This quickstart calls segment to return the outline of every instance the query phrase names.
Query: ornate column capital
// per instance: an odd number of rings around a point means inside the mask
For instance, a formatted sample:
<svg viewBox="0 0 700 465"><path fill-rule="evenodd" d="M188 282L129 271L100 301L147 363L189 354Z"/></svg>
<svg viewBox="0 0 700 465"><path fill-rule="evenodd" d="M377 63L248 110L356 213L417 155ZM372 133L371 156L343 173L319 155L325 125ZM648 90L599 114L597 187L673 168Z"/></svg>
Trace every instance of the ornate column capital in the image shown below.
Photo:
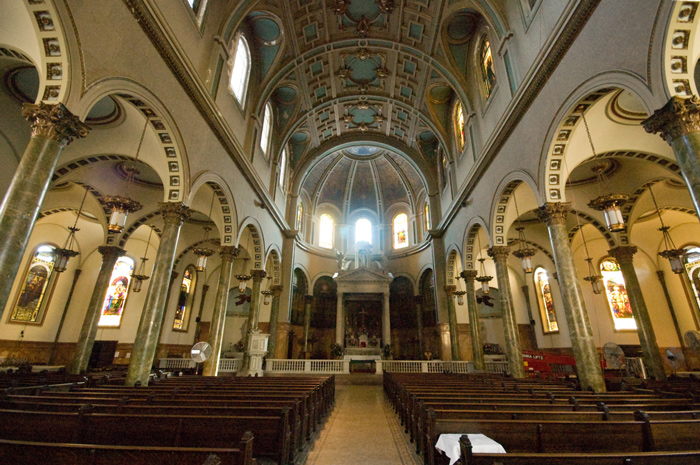
<svg viewBox="0 0 700 465"><path fill-rule="evenodd" d="M672 97L662 108L655 111L652 116L646 119L642 124L647 132L652 133L657 133L670 144L675 139L693 132L700 132L700 99L694 95L689 98L683 98L676 96Z"/></svg>
<svg viewBox="0 0 700 465"><path fill-rule="evenodd" d="M234 246L223 246L219 248L219 254L223 262L224 261L233 261L238 255L241 250Z"/></svg>
<svg viewBox="0 0 700 465"><path fill-rule="evenodd" d="M32 131L32 136L38 136L56 141L63 148L75 139L87 136L90 128L83 123L62 104L48 104L41 102L38 104L23 103L22 115L31 123Z"/></svg>
<svg viewBox="0 0 700 465"><path fill-rule="evenodd" d="M120 247L114 246L103 245L98 247L98 251L102 256L104 261L111 259L115 260L125 255L126 251Z"/></svg>
<svg viewBox="0 0 700 465"><path fill-rule="evenodd" d="M281 285L272 285L271 287L270 285L270 290L272 293L273 297L278 297L281 293L283 289L283 286Z"/></svg>
<svg viewBox="0 0 700 465"><path fill-rule="evenodd" d="M173 224L180 225L191 216L191 210L185 204L176 202L161 202L159 205L159 210L163 217L165 224Z"/></svg>
<svg viewBox="0 0 700 465"><path fill-rule="evenodd" d="M505 263L510 252L509 247L505 246L493 246L487 250L487 254L496 262L500 262Z"/></svg>
<svg viewBox="0 0 700 465"><path fill-rule="evenodd" d="M452 295L457 288L456 285L446 285L444 289L446 293L448 296L452 296Z"/></svg>
<svg viewBox="0 0 700 465"><path fill-rule="evenodd" d="M253 281L257 280L260 281L267 276L266 271L257 269L250 271L250 274L253 279Z"/></svg>
<svg viewBox="0 0 700 465"><path fill-rule="evenodd" d="M460 274L460 276L464 279L466 283L473 283L475 282L475 278L478 276L478 272L475 270L463 270Z"/></svg>
<svg viewBox="0 0 700 465"><path fill-rule="evenodd" d="M547 226L566 223L566 218L571 209L571 204L567 202L547 202L536 210L537 215L541 221L545 222Z"/></svg>
<svg viewBox="0 0 700 465"><path fill-rule="evenodd" d="M638 250L636 246L619 246L609 250L608 252L619 264L626 263L632 264L633 256Z"/></svg>

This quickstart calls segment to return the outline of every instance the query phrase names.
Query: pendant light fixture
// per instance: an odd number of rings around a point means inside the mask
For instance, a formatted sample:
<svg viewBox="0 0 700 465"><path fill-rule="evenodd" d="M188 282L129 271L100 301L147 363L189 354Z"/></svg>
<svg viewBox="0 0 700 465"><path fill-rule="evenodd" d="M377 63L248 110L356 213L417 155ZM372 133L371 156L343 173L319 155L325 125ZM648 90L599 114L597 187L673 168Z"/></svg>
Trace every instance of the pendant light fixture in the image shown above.
<svg viewBox="0 0 700 465"><path fill-rule="evenodd" d="M196 271L201 272L206 269L207 260L215 251L211 249L204 246L207 242L209 232L212 230L211 226L206 225L203 227L204 233L204 239L201 247L196 247L192 249L193 253L197 256L197 259L195 267ZM211 220L213 210L213 206L215 198L215 192L213 192L209 211L208 220Z"/></svg>
<svg viewBox="0 0 700 465"><path fill-rule="evenodd" d="M621 193L609 193L600 196L588 203L589 208L599 211L603 211L608 229L612 232L619 232L624 231L626 227L622 212L620 207L629 200L629 196ZM601 189L613 192L609 187L605 173L607 166L602 161L594 164L593 170L596 174L597 179ZM596 155L595 149L590 131L583 108L581 113L592 152L592 158L595 159Z"/></svg>
<svg viewBox="0 0 700 465"><path fill-rule="evenodd" d="M661 226L658 230L662 232L664 243L664 250L658 254L669 260L672 271L676 274L682 274L685 270L684 264L685 254L685 250L676 247L669 233L670 227L664 224L661 213L651 186L650 184L649 189Z"/></svg>
<svg viewBox="0 0 700 465"><path fill-rule="evenodd" d="M234 276L239 282L238 289L241 294L245 292L247 287L247 281L251 279L251 275L249 274L242 273ZM251 233L248 230L248 237L246 250L246 255L243 259L244 263L243 269L246 268L245 264L247 263L250 254L249 250L250 238Z"/></svg>
<svg viewBox="0 0 700 465"><path fill-rule="evenodd" d="M75 242L75 233L80 230L77 227L77 223L81 215L88 191L88 187L85 187L85 192L75 219L73 226L68 228L70 232L62 248L55 250L55 257L54 271L58 272L62 272L66 271L70 258L77 256L79 252L72 250Z"/></svg>
<svg viewBox="0 0 700 465"><path fill-rule="evenodd" d="M485 258L479 258L478 260L480 263L479 275L474 279L481 283L482 289L482 294L488 294L490 288L489 283L494 277L486 275L484 264ZM481 247L479 234L477 234L477 238L479 249L479 256L481 253L482 249Z"/></svg>
<svg viewBox="0 0 700 465"><path fill-rule="evenodd" d="M143 282L149 279L149 276L145 274L146 261L148 261L147 254L150 245L150 241L152 236L153 231L153 227L151 225L150 228L149 235L147 240L147 244L138 269L136 273L132 275L132 281L131 290L136 293L141 291Z"/></svg>
<svg viewBox="0 0 700 465"><path fill-rule="evenodd" d="M519 211L516 196L513 194L513 198L516 211L518 226L516 229L518 232L518 249L512 253L513 255L521 260L521 265L525 273L532 273L533 269L532 262L532 258L536 252L535 248L527 247L527 242L524 233L524 228L521 223Z"/></svg>
<svg viewBox="0 0 700 465"><path fill-rule="evenodd" d="M110 217L108 227L108 233L121 233L126 223L127 217L129 213L140 210L142 206L139 202L125 196L105 196L105 202L111 209ZM127 192L133 183L135 175L139 173L137 166L138 160L148 124L147 118L141 135L133 162L125 166L127 185Z"/></svg>
<svg viewBox="0 0 700 465"><path fill-rule="evenodd" d="M453 291L452 294L457 297L457 304L461 306L464 304L464 296L466 293L466 291L461 289L459 282L461 278L458 275L456 279L457 285L457 290Z"/></svg>
<svg viewBox="0 0 700 465"><path fill-rule="evenodd" d="M263 295L263 304L265 305L269 305L270 303L273 292L269 289L270 287L271 276L267 276L267 288L260 293Z"/></svg>
<svg viewBox="0 0 700 465"><path fill-rule="evenodd" d="M578 215L577 216L578 225L586 255L586 260L588 267L588 276L584 277L583 279L591 284L592 288L594 294L601 294L603 290L602 276L598 273L596 268L592 264L593 260L590 256L582 226L581 226Z"/></svg>

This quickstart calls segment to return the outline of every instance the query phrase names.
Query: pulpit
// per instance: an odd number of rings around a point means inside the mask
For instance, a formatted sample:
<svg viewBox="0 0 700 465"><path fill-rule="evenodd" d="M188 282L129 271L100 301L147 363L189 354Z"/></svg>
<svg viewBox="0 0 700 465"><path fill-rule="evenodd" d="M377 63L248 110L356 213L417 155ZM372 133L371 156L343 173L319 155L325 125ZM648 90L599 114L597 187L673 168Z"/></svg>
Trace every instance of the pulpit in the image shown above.
<svg viewBox="0 0 700 465"><path fill-rule="evenodd" d="M250 335L250 345L249 354L250 358L249 369L247 375L254 376L263 376L263 358L267 351L267 349L269 334L264 334L257 330L253 330Z"/></svg>

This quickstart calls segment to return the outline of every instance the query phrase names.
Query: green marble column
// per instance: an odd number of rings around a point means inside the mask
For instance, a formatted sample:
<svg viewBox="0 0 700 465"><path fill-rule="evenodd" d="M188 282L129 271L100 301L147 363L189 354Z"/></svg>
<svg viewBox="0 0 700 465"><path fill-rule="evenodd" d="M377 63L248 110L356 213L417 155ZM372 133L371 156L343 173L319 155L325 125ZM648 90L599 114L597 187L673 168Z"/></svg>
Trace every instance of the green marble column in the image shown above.
<svg viewBox="0 0 700 465"><path fill-rule="evenodd" d="M75 269L74 274L69 292L64 307L60 321L58 326L53 344L51 350L48 361L48 365L55 365L55 352L57 348L62 330L65 320L72 298L78 279L82 271L81 269Z"/></svg>
<svg viewBox="0 0 700 465"><path fill-rule="evenodd" d="M689 98L683 98L676 96L672 97L667 104L642 123L646 131L650 133L658 133L672 148L692 197L697 212L700 217L700 99L694 95Z"/></svg>
<svg viewBox="0 0 700 465"><path fill-rule="evenodd" d="M568 237L568 231L566 225L566 218L571 208L570 203L552 202L540 207L537 212L539 217L547 225L566 318L580 384L582 389L592 388L595 392L605 392L605 384L598 354L574 261Z"/></svg>
<svg viewBox="0 0 700 465"><path fill-rule="evenodd" d="M220 248L221 265L214 303L214 308L208 342L212 348L212 355L203 365L203 376L217 376L219 363L224 336L224 331L231 275L233 262L239 251L236 247L227 247Z"/></svg>
<svg viewBox="0 0 700 465"><path fill-rule="evenodd" d="M258 330L258 324L260 300L260 295L262 279L266 276L266 272L263 270L253 270L250 272L252 279L252 288L249 314L246 325L245 344L245 349L243 361L243 373L247 374L250 368L250 336L252 332Z"/></svg>
<svg viewBox="0 0 700 465"><path fill-rule="evenodd" d="M269 288L272 293L272 297L270 313L269 335L268 346L268 358L276 358L276 346L278 330L279 316L280 297L282 289L282 285L273 285Z"/></svg>
<svg viewBox="0 0 700 465"><path fill-rule="evenodd" d="M476 298L474 285L478 272L475 270L465 270L461 272L461 277L465 280L466 296L470 326L474 366L476 370L484 370L484 361L483 346L481 338L479 314Z"/></svg>
<svg viewBox="0 0 700 465"><path fill-rule="evenodd" d="M149 374L153 363L158 343L168 295L167 291L169 286L181 225L190 216L190 209L182 203L175 203L168 202L160 204L160 211L164 220L164 226L155 260L133 349L130 363L127 371L126 386L132 386L139 380L143 386L148 385Z"/></svg>
<svg viewBox="0 0 700 465"><path fill-rule="evenodd" d="M32 135L16 170L11 183L0 206L0 236L3 242L0 251L0 315L4 312L15 278L19 271L20 264L42 203L63 148L75 139L85 137L90 129L67 110L63 104L48 105L42 102L37 105L25 103L22 112L23 116L31 123Z"/></svg>
<svg viewBox="0 0 700 465"><path fill-rule="evenodd" d="M509 248L505 246L494 246L487 250L489 256L494 259L497 275L497 279L503 318L507 354L510 373L513 378L525 378L525 373L521 349L519 339L519 335L513 302L507 264L507 258L509 254Z"/></svg>
<svg viewBox="0 0 700 465"><path fill-rule="evenodd" d="M455 305L453 292L456 290L456 286L452 285L446 285L445 288L447 308L449 327L451 351L451 360L456 361L461 360L459 341L458 328Z"/></svg>
<svg viewBox="0 0 700 465"><path fill-rule="evenodd" d="M111 274L118 259L126 253L126 251L116 246L99 246L98 250L103 259L88 307L80 334L70 370L70 374L78 374L87 369L97 331L97 327L101 314L104 303L107 290L109 286Z"/></svg>
<svg viewBox="0 0 700 465"><path fill-rule="evenodd" d="M418 345L418 355L417 360L422 360L424 356L423 333L423 326L422 303L423 299L422 295L415 295L414 298L414 303L416 311L416 322Z"/></svg>
<svg viewBox="0 0 700 465"><path fill-rule="evenodd" d="M618 262L624 279L629 300L637 327L637 331L642 349L648 375L658 380L665 380L666 376L661 356L654 331L638 278L633 263L633 256L637 251L637 246L619 246L609 250L609 254Z"/></svg>
<svg viewBox="0 0 700 465"><path fill-rule="evenodd" d="M311 315L311 306L313 302L314 298L312 295L305 295L304 320L304 331L303 336L304 344L303 346L304 358L309 359L309 351L308 342L310 333Z"/></svg>

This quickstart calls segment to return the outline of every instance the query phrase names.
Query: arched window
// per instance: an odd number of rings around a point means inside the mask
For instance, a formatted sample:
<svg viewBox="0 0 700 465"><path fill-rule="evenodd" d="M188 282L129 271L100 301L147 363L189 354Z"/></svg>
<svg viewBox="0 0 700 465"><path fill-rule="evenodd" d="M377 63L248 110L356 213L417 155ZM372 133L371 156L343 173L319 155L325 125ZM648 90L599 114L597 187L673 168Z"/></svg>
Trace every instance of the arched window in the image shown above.
<svg viewBox="0 0 700 465"><path fill-rule="evenodd" d="M250 51L246 40L243 35L240 35L238 39L230 78L230 87L239 103L243 106L249 78L250 70Z"/></svg>
<svg viewBox="0 0 700 465"><path fill-rule="evenodd" d="M395 216L393 222L394 249L404 248L408 246L408 225L407 216L404 212Z"/></svg>
<svg viewBox="0 0 700 465"><path fill-rule="evenodd" d="M100 327L119 327L125 304L134 267L134 261L127 257L120 257L116 263L110 278L109 285L104 301L98 325Z"/></svg>
<svg viewBox="0 0 700 465"><path fill-rule="evenodd" d="M689 246L684 248L685 252L685 266L690 282L694 297L700 306L700 247L696 246Z"/></svg>
<svg viewBox="0 0 700 465"><path fill-rule="evenodd" d="M279 183L280 187L284 189L286 178L286 149L283 149L281 155L280 154L279 167Z"/></svg>
<svg viewBox="0 0 700 465"><path fill-rule="evenodd" d="M427 201L424 206L424 212L425 228L426 232L430 230L431 226L430 219L430 213L429 204Z"/></svg>
<svg viewBox="0 0 700 465"><path fill-rule="evenodd" d="M600 267L607 298L613 321L615 330L634 330L637 328L628 296L624 279L618 263L614 260L609 258L601 262Z"/></svg>
<svg viewBox="0 0 700 465"><path fill-rule="evenodd" d="M361 218L356 222L355 233L355 242L366 242L370 244L372 243L372 225L370 221L366 218Z"/></svg>
<svg viewBox="0 0 700 465"><path fill-rule="evenodd" d="M544 268L539 267L535 269L533 276L537 293L537 298L543 326L543 330L545 334L559 331L549 279L547 272Z"/></svg>
<svg viewBox="0 0 700 465"><path fill-rule="evenodd" d="M194 266L190 265L185 270L181 284L173 326L173 330L178 331L187 331L192 307L197 274L196 274Z"/></svg>
<svg viewBox="0 0 700 465"><path fill-rule="evenodd" d="M270 138L272 126L272 106L269 101L265 106L263 121L261 131L260 142L260 146L263 154L266 155L270 144Z"/></svg>
<svg viewBox="0 0 700 465"><path fill-rule="evenodd" d="M333 248L334 230L334 220L330 215L326 214L321 214L320 219L319 246L325 248Z"/></svg>
<svg viewBox="0 0 700 465"><path fill-rule="evenodd" d="M466 136L465 119L463 107L460 101L458 100L455 105L454 117L455 131L455 136L457 143L457 147L460 152L464 150L465 145L466 141Z"/></svg>
<svg viewBox="0 0 700 465"><path fill-rule="evenodd" d="M296 227L298 231L302 231L303 227L303 205L300 201L298 204L297 211L296 223Z"/></svg>
<svg viewBox="0 0 700 465"><path fill-rule="evenodd" d="M17 323L42 324L44 315L55 280L54 275L55 255L55 247L45 244L37 247L25 273L22 286L8 321Z"/></svg>
<svg viewBox="0 0 700 465"><path fill-rule="evenodd" d="M485 97L489 98L496 83L496 77L491 47L490 43L487 37L485 35L481 43L479 57L480 55L480 60Z"/></svg>
<svg viewBox="0 0 700 465"><path fill-rule="evenodd" d="M192 9L199 22L201 22L206 5L207 0L187 0L188 4Z"/></svg>

